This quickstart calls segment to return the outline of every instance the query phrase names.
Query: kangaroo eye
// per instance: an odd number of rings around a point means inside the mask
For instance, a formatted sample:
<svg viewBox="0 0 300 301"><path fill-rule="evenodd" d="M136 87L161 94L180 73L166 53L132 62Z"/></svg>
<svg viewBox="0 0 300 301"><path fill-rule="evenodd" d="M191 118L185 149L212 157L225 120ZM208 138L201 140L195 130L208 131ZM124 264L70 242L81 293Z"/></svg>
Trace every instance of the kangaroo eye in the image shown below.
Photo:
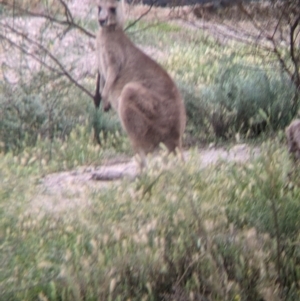
<svg viewBox="0 0 300 301"><path fill-rule="evenodd" d="M111 13L114 14L116 13L116 8L115 7L111 7L110 10Z"/></svg>
<svg viewBox="0 0 300 301"><path fill-rule="evenodd" d="M98 6L98 13L100 13L102 9L102 7L100 6Z"/></svg>

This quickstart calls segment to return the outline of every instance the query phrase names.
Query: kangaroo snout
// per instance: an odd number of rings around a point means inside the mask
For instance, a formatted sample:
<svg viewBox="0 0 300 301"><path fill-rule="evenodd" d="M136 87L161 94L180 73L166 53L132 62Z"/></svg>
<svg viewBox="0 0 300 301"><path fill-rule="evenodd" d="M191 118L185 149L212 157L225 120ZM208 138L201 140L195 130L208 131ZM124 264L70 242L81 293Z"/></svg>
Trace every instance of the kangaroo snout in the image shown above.
<svg viewBox="0 0 300 301"><path fill-rule="evenodd" d="M98 21L100 26L102 27L106 25L107 23L107 19L101 19L103 20L99 19Z"/></svg>

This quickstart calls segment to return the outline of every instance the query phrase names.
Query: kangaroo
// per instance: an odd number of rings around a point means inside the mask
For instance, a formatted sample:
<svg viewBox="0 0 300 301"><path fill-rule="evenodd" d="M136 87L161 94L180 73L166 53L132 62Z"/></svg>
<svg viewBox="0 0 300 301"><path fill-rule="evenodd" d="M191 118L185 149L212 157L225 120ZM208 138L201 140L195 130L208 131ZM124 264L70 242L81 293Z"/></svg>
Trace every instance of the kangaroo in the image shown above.
<svg viewBox="0 0 300 301"><path fill-rule="evenodd" d="M128 135L134 152L141 158L140 164L141 170L146 164L146 154L153 151L160 143L164 143L169 152L176 152L177 148L182 158L182 138L186 123L186 114L183 99L174 82L165 70L157 63L139 49L133 43L123 31L123 15L121 2L114 0L97 0L99 29L96 40L97 46L98 71L100 78L100 92L104 111L108 111L112 107L117 113L124 129Z"/></svg>

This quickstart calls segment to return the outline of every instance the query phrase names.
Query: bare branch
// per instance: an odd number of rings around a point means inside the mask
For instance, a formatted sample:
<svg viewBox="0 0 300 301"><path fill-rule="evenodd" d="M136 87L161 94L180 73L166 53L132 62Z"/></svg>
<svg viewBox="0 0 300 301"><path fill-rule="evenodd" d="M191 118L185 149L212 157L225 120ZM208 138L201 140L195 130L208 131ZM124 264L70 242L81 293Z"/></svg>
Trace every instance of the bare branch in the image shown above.
<svg viewBox="0 0 300 301"><path fill-rule="evenodd" d="M11 45L18 49L27 55L33 58L51 71L67 77L69 80L71 82L80 89L88 95L89 97L94 98L94 97L86 88L76 81L57 58L46 48L43 45L32 39L29 36L6 24L5 27L9 29L12 32L23 38L23 39L36 46L48 56L59 68L59 70L58 70L47 64L39 58L25 49L21 46L11 40L4 35L0 34L0 37L5 40Z"/></svg>
<svg viewBox="0 0 300 301"><path fill-rule="evenodd" d="M245 14L251 21L255 28L260 32L265 34L265 29L257 23L253 16L249 13L242 3L243 2L239 2L238 5L239 8L241 12Z"/></svg>
<svg viewBox="0 0 300 301"><path fill-rule="evenodd" d="M280 52L277 45L275 40L271 38L270 40L271 40L273 47L272 51L276 56L279 62L281 67L288 75L292 80L293 76L293 75L287 64L287 63Z"/></svg>
<svg viewBox="0 0 300 301"><path fill-rule="evenodd" d="M266 56L270 53L274 54L276 59L284 73L286 73L299 93L300 91L300 51L296 44L299 38L300 32L300 1L287 0L285 1L280 1L272 6L269 2L267 7L268 11L268 19L264 19L260 13L256 14L254 9L252 11L253 5L245 6L242 2L238 2L239 11L245 15L252 27L250 29L245 26L239 26L231 20L227 22L223 20L215 22L201 22L201 28L210 32L218 38L223 37L222 42L226 38L247 44L254 45L265 52ZM260 3L255 4L260 8ZM197 28L200 28L199 22Z"/></svg>
<svg viewBox="0 0 300 301"><path fill-rule="evenodd" d="M68 22L70 23L74 23L72 14L71 13L67 5L63 0L59 0L59 1L63 6L65 10L65 15L67 19Z"/></svg>
<svg viewBox="0 0 300 301"><path fill-rule="evenodd" d="M300 79L299 68L299 64L298 66L299 60L296 58L295 53L295 41L294 37L295 31L297 27L300 23L300 16L298 16L294 22L290 27L290 54L292 61L294 65L295 70L294 75L297 78L294 78L295 81L298 88L299 90L300 86Z"/></svg>
<svg viewBox="0 0 300 301"><path fill-rule="evenodd" d="M31 57L45 67L51 71L56 73L60 75L64 74L60 72L56 69L46 63L33 54L27 51L25 48L14 42L10 39L0 33L0 37L2 40L7 42L12 46L20 51L26 55L30 56Z"/></svg>
<svg viewBox="0 0 300 301"><path fill-rule="evenodd" d="M153 6L153 3L152 3L147 10L147 11L140 15L139 18L138 18L130 24L123 30L127 31L130 28L134 26L136 24L144 17L150 12Z"/></svg>
<svg viewBox="0 0 300 301"><path fill-rule="evenodd" d="M36 17L43 18L50 21L51 22L65 26L67 26L71 29L74 28L78 30L86 35L91 38L95 38L95 35L76 23L75 23L70 11L69 10L67 6L64 2L60 0L60 2L64 3L65 9L66 20L61 20L52 16L48 14L38 13L13 5L4 0L0 0L0 4L1 4L8 7L14 9L14 15L16 11L23 14L33 17Z"/></svg>

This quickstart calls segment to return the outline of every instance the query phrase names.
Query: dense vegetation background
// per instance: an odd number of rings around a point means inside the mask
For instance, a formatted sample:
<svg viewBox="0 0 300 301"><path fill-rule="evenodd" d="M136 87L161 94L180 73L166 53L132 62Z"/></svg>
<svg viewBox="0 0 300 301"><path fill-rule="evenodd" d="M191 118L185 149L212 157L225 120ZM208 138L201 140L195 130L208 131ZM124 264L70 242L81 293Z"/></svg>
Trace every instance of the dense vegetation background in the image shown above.
<svg viewBox="0 0 300 301"><path fill-rule="evenodd" d="M271 300L298 300L300 296L300 243L299 239L300 187L299 168L287 152L283 130L298 113L300 82L299 72L300 58L300 2L296 1L254 3L229 6L194 6L178 8L161 8L134 6L128 9L129 19L125 29L133 41L162 64L175 79L185 99L188 120L184 147L190 148L188 161L183 165L175 158L150 160L148 171L133 181L125 180L103 186L91 185L78 192L67 186L62 195L52 194L43 184L43 178L52 173L99 165L109 158L132 155L129 143L114 113L104 114L93 106L95 79L94 39L97 28L96 15L91 6L74 1L0 1L0 6L0 180L0 300ZM201 170L197 147L212 143L228 147L237 142L260 146L260 155L246 163L220 162ZM60 211L39 205L51 200L58 203L68 201L70 206ZM71 206L76 200L81 206Z"/></svg>

